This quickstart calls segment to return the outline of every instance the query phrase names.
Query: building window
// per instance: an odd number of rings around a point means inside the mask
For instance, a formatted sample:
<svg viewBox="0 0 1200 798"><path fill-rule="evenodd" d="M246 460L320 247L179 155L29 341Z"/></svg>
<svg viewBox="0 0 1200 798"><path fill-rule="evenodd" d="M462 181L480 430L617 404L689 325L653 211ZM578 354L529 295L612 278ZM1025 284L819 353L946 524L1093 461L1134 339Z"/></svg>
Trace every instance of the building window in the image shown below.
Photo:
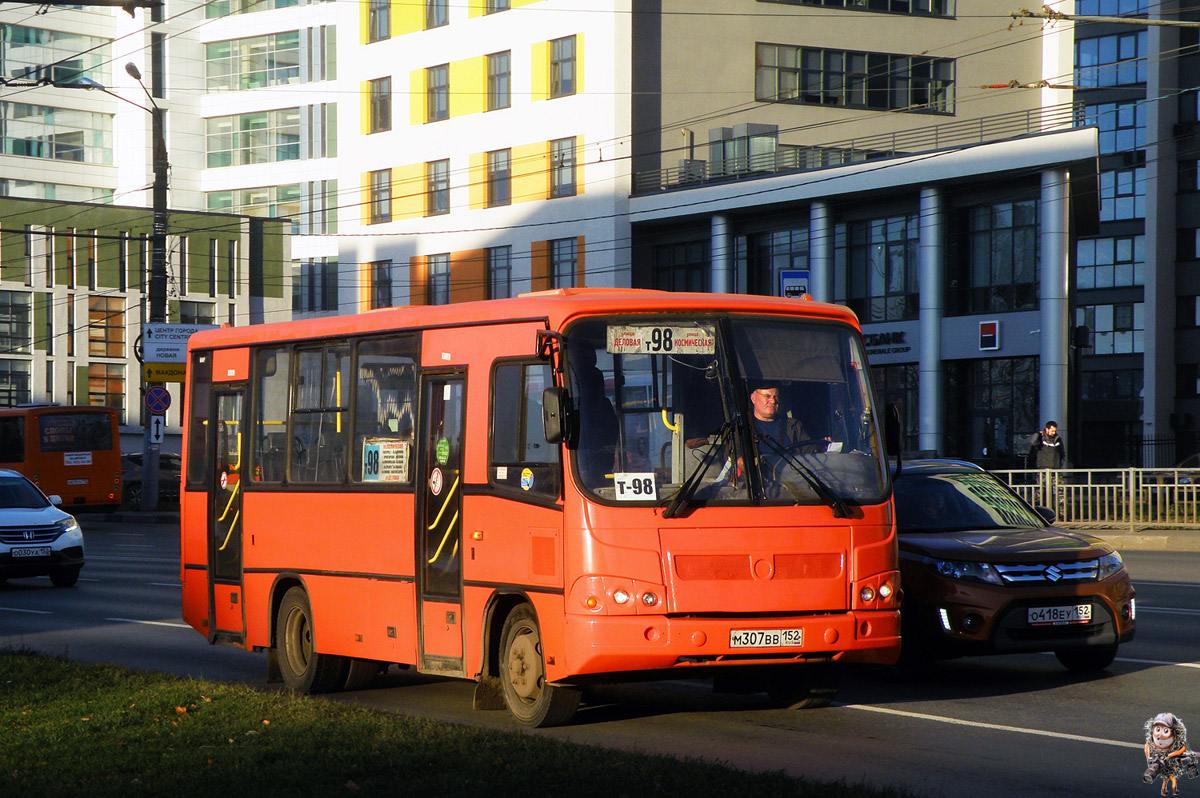
<svg viewBox="0 0 1200 798"><path fill-rule="evenodd" d="M1145 257L1145 240L1143 234L1134 236L1112 237L1078 240L1076 245L1077 253L1077 288L1082 289L1106 288L1144 285Z"/></svg>
<svg viewBox="0 0 1200 798"><path fill-rule="evenodd" d="M1147 63L1146 32L1140 31L1078 40L1075 44L1075 83L1081 88L1092 88L1145 83L1147 78Z"/></svg>
<svg viewBox="0 0 1200 798"><path fill-rule="evenodd" d="M94 113L68 108L60 108L5 101L0 103L0 130L2 134L2 154L101 165L112 165L113 119L111 114Z"/></svg>
<svg viewBox="0 0 1200 798"><path fill-rule="evenodd" d="M448 0L426 0L426 20L425 24L426 30L448 25Z"/></svg>
<svg viewBox="0 0 1200 798"><path fill-rule="evenodd" d="M368 43L380 41L390 38L390 0L369 0L368 7Z"/></svg>
<svg viewBox="0 0 1200 798"><path fill-rule="evenodd" d="M1108 221L1145 218L1145 167L1139 166L1126 169L1100 172L1100 222Z"/></svg>
<svg viewBox="0 0 1200 798"><path fill-rule="evenodd" d="M124 299L119 297L104 297L92 296L88 298L89 306L88 335L90 357L124 357L125 323Z"/></svg>
<svg viewBox="0 0 1200 798"><path fill-rule="evenodd" d="M1088 342L1082 353L1089 355L1131 354L1144 352L1144 304L1139 302L1113 304L1079 305L1076 309L1076 326L1085 326L1088 330Z"/></svg>
<svg viewBox="0 0 1200 798"><path fill-rule="evenodd" d="M180 324L199 324L216 325L216 304L183 300L179 302Z"/></svg>
<svg viewBox="0 0 1200 798"><path fill-rule="evenodd" d="M485 13L488 14L496 13L502 11L509 10L511 6L510 0L486 0L485 9Z"/></svg>
<svg viewBox="0 0 1200 798"><path fill-rule="evenodd" d="M446 253L429 255L427 260L428 272L427 302L431 305L444 305L450 303L450 255Z"/></svg>
<svg viewBox="0 0 1200 798"><path fill-rule="evenodd" d="M1182 193L1188 193L1200 191L1200 160L1194 159L1182 159L1178 161L1178 190Z"/></svg>
<svg viewBox="0 0 1200 798"><path fill-rule="evenodd" d="M207 166L211 168L295 160L300 159L301 123L299 107L206 119Z"/></svg>
<svg viewBox="0 0 1200 798"><path fill-rule="evenodd" d="M572 95L576 93L576 37L574 35L550 41L550 96L554 98Z"/></svg>
<svg viewBox="0 0 1200 798"><path fill-rule="evenodd" d="M1078 15L1096 16L1101 15L1125 15L1144 14L1148 12L1149 0L1076 0L1074 13Z"/></svg>
<svg viewBox="0 0 1200 798"><path fill-rule="evenodd" d="M205 4L205 17L211 19L231 15L295 7L301 5L301 0L215 0ZM154 13L159 14L161 9L155 6ZM332 0L313 0L317 2L329 2ZM161 17L157 17L152 21L162 21Z"/></svg>
<svg viewBox="0 0 1200 798"><path fill-rule="evenodd" d="M1103 370L1086 372L1082 375L1081 388L1081 398L1090 401L1140 401L1144 382L1144 375L1141 369L1120 369L1118 370Z"/></svg>
<svg viewBox="0 0 1200 798"><path fill-rule="evenodd" d="M551 288L567 288L576 287L576 283L578 260L576 238L555 239L549 242Z"/></svg>
<svg viewBox="0 0 1200 798"><path fill-rule="evenodd" d="M554 140L550 142L551 175L550 198L574 196L577 192L575 162L575 137Z"/></svg>
<svg viewBox="0 0 1200 798"><path fill-rule="evenodd" d="M124 417L125 386L124 371L124 366L119 364L93 363L88 366L88 404L94 406L109 406L118 409L120 419Z"/></svg>
<svg viewBox="0 0 1200 798"><path fill-rule="evenodd" d="M511 274L511 246L503 246L491 247L487 249L487 261L488 299L497 299L508 298L512 296Z"/></svg>
<svg viewBox="0 0 1200 798"><path fill-rule="evenodd" d="M757 1L793 5L802 5L819 6L823 8L844 8L856 11L868 11L919 16L955 16L955 0L759 0Z"/></svg>
<svg viewBox="0 0 1200 798"><path fill-rule="evenodd" d="M55 83L73 82L85 77L105 85L111 84L109 71L111 40L74 33L9 24L4 24L2 33L3 47L0 51L0 74L11 79L34 81L45 80Z"/></svg>
<svg viewBox="0 0 1200 798"><path fill-rule="evenodd" d="M1189 329L1200 327L1200 296L1194 295L1177 296L1177 306L1176 327L1183 329Z"/></svg>
<svg viewBox="0 0 1200 798"><path fill-rule="evenodd" d="M391 221L391 169L376 170L369 173L369 224L377 224Z"/></svg>
<svg viewBox="0 0 1200 798"><path fill-rule="evenodd" d="M487 152L487 206L491 207L507 205L511 204L511 150L507 149Z"/></svg>
<svg viewBox="0 0 1200 798"><path fill-rule="evenodd" d="M0 360L0 406L10 407L31 402L31 388L30 371L31 365L29 361ZM51 393L48 387L47 394Z"/></svg>
<svg viewBox="0 0 1200 798"><path fill-rule="evenodd" d="M919 451L919 399L918 364L902 364L897 365L873 366L871 370L876 394L882 407L899 406L902 416L901 437L901 451Z"/></svg>
<svg viewBox="0 0 1200 798"><path fill-rule="evenodd" d="M28 292L0 291L0 351L7 353L28 353L32 344L31 311L31 296Z"/></svg>
<svg viewBox="0 0 1200 798"><path fill-rule="evenodd" d="M392 292L392 261L388 259L370 263L371 281L370 307L373 309L391 307L393 303Z"/></svg>
<svg viewBox="0 0 1200 798"><path fill-rule="evenodd" d="M511 80L510 51L487 55L488 79L488 111L511 107Z"/></svg>
<svg viewBox="0 0 1200 798"><path fill-rule="evenodd" d="M336 258L318 258L302 261L300 265L299 280L294 284L293 295L293 310L300 312L336 311L338 306L338 262Z"/></svg>
<svg viewBox="0 0 1200 798"><path fill-rule="evenodd" d="M210 93L253 89L265 87L300 83L300 31L289 31L242 39L214 42L205 45L205 57L206 91Z"/></svg>
<svg viewBox="0 0 1200 798"><path fill-rule="evenodd" d="M426 163L426 215L431 216L447 214L450 210L449 167L449 159L436 160Z"/></svg>
<svg viewBox="0 0 1200 798"><path fill-rule="evenodd" d="M449 68L446 64L426 69L427 111L426 122L443 121L449 117Z"/></svg>
<svg viewBox="0 0 1200 798"><path fill-rule="evenodd" d="M705 292L709 291L709 242L705 240L673 244L659 245L654 248L653 284L643 287L669 291Z"/></svg>
<svg viewBox="0 0 1200 798"><path fill-rule="evenodd" d="M919 306L918 265L919 224L918 214L899 216L837 225L835 235L835 258L844 263L847 276L846 304L856 312L864 323L917 319Z"/></svg>
<svg viewBox="0 0 1200 798"><path fill-rule="evenodd" d="M276 186L268 186L212 192L206 194L206 203L208 211L221 212L270 218L290 218L292 222L292 233L298 234L303 231L301 223L304 218L302 211L302 184L287 184Z"/></svg>
<svg viewBox="0 0 1200 798"><path fill-rule="evenodd" d="M1099 153L1104 154L1122 153L1145 149L1146 118L1145 114L1146 104L1142 102L1122 102L1120 103L1104 103L1085 106L1084 112L1085 116L1084 124L1095 125L1099 128Z"/></svg>
<svg viewBox="0 0 1200 798"><path fill-rule="evenodd" d="M1038 296L1038 265L1039 249L1036 199L975 207L963 210L966 218L960 228L967 229L959 248L966 257L960 257L951 272L947 294L949 313L956 315L1036 309Z"/></svg>
<svg viewBox="0 0 1200 798"><path fill-rule="evenodd" d="M749 235L735 242L735 256L739 267L747 276L747 293L772 296L781 291L779 279L781 270L804 270L809 268L809 232L807 228L794 228ZM844 300L844 287L836 294ZM798 295L793 291L783 295L793 297ZM839 240L844 241L843 234Z"/></svg>
<svg viewBox="0 0 1200 798"><path fill-rule="evenodd" d="M390 77L369 80L369 133L375 133L390 130L392 126L391 115L391 82Z"/></svg>
<svg viewBox="0 0 1200 798"><path fill-rule="evenodd" d="M756 100L763 102L781 102L865 108L869 109L953 113L955 100L955 60L922 56L834 50L778 44L759 43L756 48Z"/></svg>

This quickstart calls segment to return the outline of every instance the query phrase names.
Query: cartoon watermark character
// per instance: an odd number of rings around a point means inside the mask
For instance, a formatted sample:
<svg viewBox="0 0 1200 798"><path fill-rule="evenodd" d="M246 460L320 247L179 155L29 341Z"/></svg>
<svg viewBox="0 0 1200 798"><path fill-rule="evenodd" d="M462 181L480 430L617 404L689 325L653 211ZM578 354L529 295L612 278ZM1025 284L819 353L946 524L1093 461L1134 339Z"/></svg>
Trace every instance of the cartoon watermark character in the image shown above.
<svg viewBox="0 0 1200 798"><path fill-rule="evenodd" d="M1145 722L1145 751L1147 767L1142 780L1149 784L1161 778L1161 795L1179 795L1178 777L1185 772L1191 779L1200 776L1200 767L1196 753L1188 750L1186 744L1186 728L1181 719L1171 713L1160 713ZM1168 782L1172 790L1168 794Z"/></svg>

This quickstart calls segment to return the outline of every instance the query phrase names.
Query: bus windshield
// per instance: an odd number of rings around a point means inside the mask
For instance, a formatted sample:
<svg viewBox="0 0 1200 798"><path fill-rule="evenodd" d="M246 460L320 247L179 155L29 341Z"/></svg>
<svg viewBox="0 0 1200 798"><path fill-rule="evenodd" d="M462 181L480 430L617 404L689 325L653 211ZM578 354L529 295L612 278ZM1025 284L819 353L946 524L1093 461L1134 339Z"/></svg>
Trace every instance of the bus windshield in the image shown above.
<svg viewBox="0 0 1200 798"><path fill-rule="evenodd" d="M566 332L569 386L578 417L574 459L579 483L593 497L605 503L646 502L668 506L668 517L683 503L754 503L827 504L844 517L847 505L881 501L886 494L887 477L864 353L853 329L842 324L777 318L636 317L581 321Z"/></svg>

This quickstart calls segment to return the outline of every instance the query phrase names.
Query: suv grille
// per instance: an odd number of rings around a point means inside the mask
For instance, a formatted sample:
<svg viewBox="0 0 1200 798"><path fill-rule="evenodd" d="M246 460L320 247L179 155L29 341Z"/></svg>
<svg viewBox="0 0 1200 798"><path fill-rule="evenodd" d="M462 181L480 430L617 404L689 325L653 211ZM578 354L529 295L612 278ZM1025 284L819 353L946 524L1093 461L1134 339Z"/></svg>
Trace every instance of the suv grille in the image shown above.
<svg viewBox="0 0 1200 798"><path fill-rule="evenodd" d="M1006 583L1063 582L1094 581L1098 576L1098 560L1084 560L1065 563L1049 564L994 564L995 568Z"/></svg>
<svg viewBox="0 0 1200 798"><path fill-rule="evenodd" d="M55 540L61 534L61 530L56 526L48 527L12 528L0 529L0 542L9 545L15 545L39 543L49 543Z"/></svg>

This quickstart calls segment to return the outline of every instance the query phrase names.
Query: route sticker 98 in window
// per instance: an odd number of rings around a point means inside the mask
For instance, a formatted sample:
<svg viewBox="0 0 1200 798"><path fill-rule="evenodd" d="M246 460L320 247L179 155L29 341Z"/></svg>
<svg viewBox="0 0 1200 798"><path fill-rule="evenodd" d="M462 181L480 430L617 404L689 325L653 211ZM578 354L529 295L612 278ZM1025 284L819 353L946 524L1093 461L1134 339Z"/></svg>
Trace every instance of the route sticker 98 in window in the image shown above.
<svg viewBox="0 0 1200 798"><path fill-rule="evenodd" d="M607 329L606 351L613 354L652 354L707 355L715 353L716 338L714 328L705 325L685 326L621 326L609 325Z"/></svg>
<svg viewBox="0 0 1200 798"><path fill-rule="evenodd" d="M623 472L614 474L615 500L620 501L644 501L657 499L656 482L656 476L654 472Z"/></svg>
<svg viewBox="0 0 1200 798"><path fill-rule="evenodd" d="M409 483L409 459L410 442L386 438L365 438L363 446L362 482Z"/></svg>

